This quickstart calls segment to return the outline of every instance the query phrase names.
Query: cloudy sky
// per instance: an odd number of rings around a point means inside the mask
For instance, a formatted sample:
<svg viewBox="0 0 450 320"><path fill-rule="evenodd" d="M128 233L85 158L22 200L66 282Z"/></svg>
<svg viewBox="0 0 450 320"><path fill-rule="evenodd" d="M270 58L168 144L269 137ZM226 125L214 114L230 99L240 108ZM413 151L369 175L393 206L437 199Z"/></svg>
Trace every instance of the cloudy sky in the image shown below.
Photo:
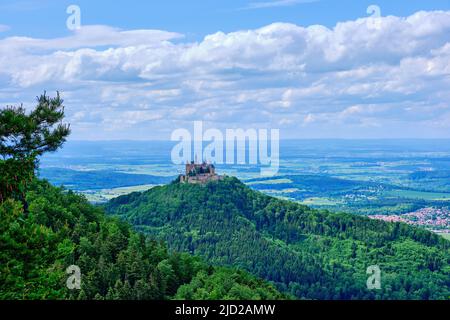
<svg viewBox="0 0 450 320"><path fill-rule="evenodd" d="M203 120L206 128L280 128L281 138L450 138L450 1L391 0L387 1L284 0L226 1L139 1L64 1L57 0L13 1L0 0L0 102L1 106L22 103L28 107L34 106L34 98L45 90L51 94L59 90L65 100L67 116L73 130L72 139L83 140L136 139L142 140L168 139L175 128L192 128L194 120ZM72 30L66 27L67 6L77 4L81 11L81 29Z"/></svg>

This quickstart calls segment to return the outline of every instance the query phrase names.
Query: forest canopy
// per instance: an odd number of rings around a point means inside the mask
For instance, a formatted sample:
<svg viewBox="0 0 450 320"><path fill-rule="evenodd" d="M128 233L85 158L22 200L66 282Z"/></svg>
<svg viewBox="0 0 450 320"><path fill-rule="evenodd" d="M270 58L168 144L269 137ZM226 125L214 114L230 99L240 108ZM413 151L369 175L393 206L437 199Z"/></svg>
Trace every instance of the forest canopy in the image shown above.
<svg viewBox="0 0 450 320"><path fill-rule="evenodd" d="M63 124L64 112L63 101L59 95L51 99L45 93L37 99L38 105L29 113L22 107L7 107L0 110L0 210L0 299L20 300L25 299L106 299L111 300L193 298L214 299L279 299L286 298L268 283L235 268L216 268L189 254L169 251L165 244L135 231L126 223L116 218L107 217L102 209L89 204L85 198L69 190L58 188L36 178L35 174L38 164L38 157L45 153L54 151L62 146L70 132L69 125ZM69 276L65 270L79 270L79 286L68 286ZM224 283L220 282L224 279L229 279Z"/></svg>
<svg viewBox="0 0 450 320"><path fill-rule="evenodd" d="M221 181L208 183L204 185L178 183L157 187L142 193L134 193L116 198L105 205L107 212L132 223L137 229L167 242L172 250L188 252L202 256L207 262L218 265L239 267L276 284L279 290L302 299L447 299L450 294L450 242L431 232L401 223L389 223L357 215L316 210L294 202L277 199L251 189L235 178L229 177ZM380 266L382 286L380 290L367 290L367 267Z"/></svg>

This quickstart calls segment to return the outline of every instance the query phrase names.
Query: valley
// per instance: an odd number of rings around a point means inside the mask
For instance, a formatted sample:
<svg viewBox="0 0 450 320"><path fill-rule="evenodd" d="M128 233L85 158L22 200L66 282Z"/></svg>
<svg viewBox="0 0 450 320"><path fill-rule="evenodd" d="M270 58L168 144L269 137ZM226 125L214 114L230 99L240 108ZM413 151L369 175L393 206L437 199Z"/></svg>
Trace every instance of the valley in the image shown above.
<svg viewBox="0 0 450 320"><path fill-rule="evenodd" d="M251 188L273 196L298 202L315 208L329 210L333 212L346 212L371 216L382 219L392 219L388 216L408 214L424 209L435 210L448 210L450 206L450 140L286 140L280 142L280 171L275 177L261 178L259 167L252 165L218 165L218 169L221 173L237 177ZM183 170L183 166L171 164L169 155L174 143L161 141L140 141L127 142L113 141L111 142L69 142L65 148L56 154L47 155L42 161L40 176L57 185L64 185L83 194L93 203L103 203L115 197L134 191L143 191L155 186L172 182ZM414 218L411 223L445 235L447 230L431 224L424 224Z"/></svg>

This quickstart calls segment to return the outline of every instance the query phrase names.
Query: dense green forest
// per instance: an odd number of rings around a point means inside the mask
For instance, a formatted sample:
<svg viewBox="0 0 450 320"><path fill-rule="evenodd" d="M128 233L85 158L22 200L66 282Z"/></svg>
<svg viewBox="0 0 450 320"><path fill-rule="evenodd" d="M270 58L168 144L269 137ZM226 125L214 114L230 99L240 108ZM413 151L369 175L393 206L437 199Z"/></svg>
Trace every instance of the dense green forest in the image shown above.
<svg viewBox="0 0 450 320"><path fill-rule="evenodd" d="M47 182L35 180L30 186L26 196L28 207L26 213L19 201L9 199L0 204L0 299L153 299L190 298L213 299L275 299L286 298L266 282L259 280L245 272L230 268L215 268L186 253L173 253L168 251L165 243L149 239L134 230L125 222L106 216L102 209L89 204L84 197L63 189L54 187ZM70 275L65 272L69 265L79 266L81 273L81 290L69 290L65 284Z"/></svg>
<svg viewBox="0 0 450 320"><path fill-rule="evenodd" d="M40 155L60 149L70 132L69 125L63 123L64 107L59 95L51 99L45 94L37 98L37 107L27 113L23 106L0 109L0 295L0 299L284 299L294 296L303 299L447 299L450 295L450 242L428 231L397 223L388 223L354 215L314 210L296 203L274 198L252 190L235 178L199 185L173 183L141 193L134 193L114 199L103 207L93 206L82 196L36 178ZM381 269L381 290L368 290L366 268L375 265ZM74 268L80 271L80 288L70 288L71 281Z"/></svg>
<svg viewBox="0 0 450 320"><path fill-rule="evenodd" d="M23 107L7 107L0 110L0 299L106 299L110 300L190 298L215 299L282 299L287 298L266 282L258 279L245 272L230 268L215 268L188 254L170 252L162 242L149 239L133 230L128 224L118 219L107 217L102 209L89 204L85 198L70 191L55 187L36 178L40 155L55 151L62 146L70 132L69 124L63 124L64 112L63 101L58 94L53 99L44 93L37 100L36 108L27 113Z"/></svg>
<svg viewBox="0 0 450 320"><path fill-rule="evenodd" d="M315 210L293 202L277 199L252 190L235 178L227 178L222 181L201 185L174 183L160 187L156 187L144 193L134 193L111 200L105 207L108 212L132 223L139 230L166 241L172 250L193 253L201 256L214 265L230 265L243 268L258 276L276 283L277 287L284 292L306 299L447 299L450 295L450 242L428 231L398 223L389 223L349 214ZM381 290L367 290L367 266L378 265L381 270Z"/></svg>

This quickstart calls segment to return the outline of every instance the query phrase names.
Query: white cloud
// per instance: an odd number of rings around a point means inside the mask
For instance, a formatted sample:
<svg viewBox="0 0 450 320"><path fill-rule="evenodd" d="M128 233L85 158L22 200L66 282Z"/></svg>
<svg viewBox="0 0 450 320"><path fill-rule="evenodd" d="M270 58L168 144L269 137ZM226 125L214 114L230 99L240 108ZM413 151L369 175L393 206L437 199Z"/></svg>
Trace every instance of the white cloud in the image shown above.
<svg viewBox="0 0 450 320"><path fill-rule="evenodd" d="M123 46L121 47L144 45L151 46L166 41L182 37L182 34L158 30L137 30L125 31L108 26L98 25L93 25L89 26L83 26L79 29L75 30L70 36L52 39L40 39L25 37L10 37L0 41L0 53L8 48L21 51L40 50L44 51L53 50L65 50L88 47L115 46Z"/></svg>
<svg viewBox="0 0 450 320"><path fill-rule="evenodd" d="M0 24L0 32L4 32L10 30L10 27L9 26Z"/></svg>
<svg viewBox="0 0 450 320"><path fill-rule="evenodd" d="M98 123L97 135L113 126L118 134L132 135L129 128L143 126L138 133L165 134L172 127L199 117L225 127L241 123L245 126L283 126L288 135L316 134L334 136L333 130L342 129L347 134L370 136L382 133L363 128L391 126L386 132L400 135L419 124L428 126L426 133L432 135L450 134L430 126L450 114L450 12L435 11L431 12L418 12L406 18L390 16L380 18L378 26L374 29L368 18L338 23L333 29L318 25L305 27L287 23L276 23L257 29L207 35L202 41L192 43L173 40L182 38L181 34L155 30L140 30L126 31L104 26L87 26L67 37L52 39L37 39L11 36L0 41L0 99L9 101L12 97L24 103L44 89L63 91L76 129L76 123ZM304 133L298 125L306 127Z"/></svg>

